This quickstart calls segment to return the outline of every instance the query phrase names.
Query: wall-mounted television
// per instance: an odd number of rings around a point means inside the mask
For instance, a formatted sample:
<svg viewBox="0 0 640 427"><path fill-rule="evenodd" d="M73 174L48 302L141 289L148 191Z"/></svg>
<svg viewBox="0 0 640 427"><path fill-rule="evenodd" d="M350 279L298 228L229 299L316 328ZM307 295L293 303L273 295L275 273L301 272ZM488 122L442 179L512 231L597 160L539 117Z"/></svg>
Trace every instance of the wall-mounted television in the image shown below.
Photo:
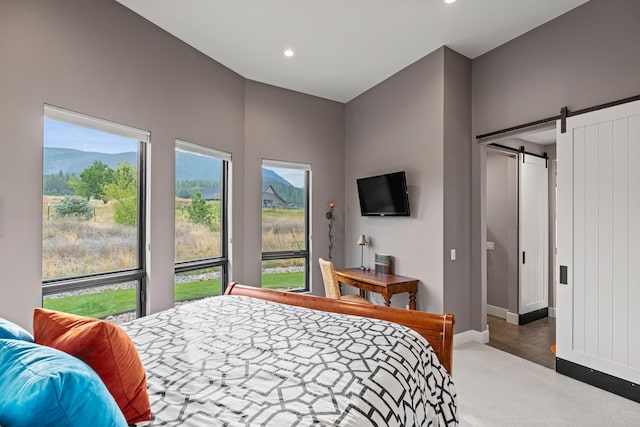
<svg viewBox="0 0 640 427"><path fill-rule="evenodd" d="M357 185L361 211L361 216L409 216L410 213L405 171L398 172L375 176L357 179Z"/></svg>

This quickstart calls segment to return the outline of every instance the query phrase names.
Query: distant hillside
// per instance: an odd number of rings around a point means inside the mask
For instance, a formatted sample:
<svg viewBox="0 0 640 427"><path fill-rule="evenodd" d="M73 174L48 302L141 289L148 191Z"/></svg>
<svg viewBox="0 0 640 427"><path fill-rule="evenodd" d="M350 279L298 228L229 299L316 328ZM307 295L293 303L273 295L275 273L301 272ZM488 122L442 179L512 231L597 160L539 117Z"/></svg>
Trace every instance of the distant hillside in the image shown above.
<svg viewBox="0 0 640 427"><path fill-rule="evenodd" d="M137 164L137 152L130 152L113 154L94 152L88 152L72 149L44 147L44 166L43 171L45 175L58 173L79 175L80 172L97 160L115 169L119 163L127 162L131 164ZM214 161L208 158L187 153L177 150L176 157L178 168L176 177L178 181L197 180L209 180L213 177L220 177L220 162Z"/></svg>
<svg viewBox="0 0 640 427"><path fill-rule="evenodd" d="M94 160L99 160L115 170L117 164L127 162L133 164L137 164L137 153L133 152L110 154L111 153L88 152L72 149L44 147L44 163L43 172L45 175L50 174L58 174L61 170L63 174L74 174L79 175L80 172L92 164Z"/></svg>
<svg viewBox="0 0 640 427"><path fill-rule="evenodd" d="M213 177L220 177L221 171L220 173L221 162L212 158L193 154L178 150L176 153L176 163L177 167L176 174L176 181L183 181L209 180Z"/></svg>
<svg viewBox="0 0 640 427"><path fill-rule="evenodd" d="M263 188L270 184L281 184L287 186L292 186L292 184L272 170L263 168L262 172Z"/></svg>
<svg viewBox="0 0 640 427"><path fill-rule="evenodd" d="M63 175L72 174L78 175L96 160L100 161L114 169L121 163L127 162L131 164L137 164L137 152L131 152L112 154L108 153L88 152L73 149L44 147L44 164L43 171L44 175L59 174L61 171ZM211 182L211 177L220 177L220 166L221 162L213 161L209 158L177 150L176 155L177 168L176 175L177 181L207 181L212 183L212 187L216 188L217 180ZM297 206L304 206L304 191L294 186L288 181L270 169L262 169L262 182L263 188L270 184L284 200Z"/></svg>
<svg viewBox="0 0 640 427"><path fill-rule="evenodd" d="M275 172L271 170L262 168L262 179L263 189L270 185L271 185L278 195L288 204L292 204L299 207L304 206L304 190L293 186L290 182L283 178Z"/></svg>

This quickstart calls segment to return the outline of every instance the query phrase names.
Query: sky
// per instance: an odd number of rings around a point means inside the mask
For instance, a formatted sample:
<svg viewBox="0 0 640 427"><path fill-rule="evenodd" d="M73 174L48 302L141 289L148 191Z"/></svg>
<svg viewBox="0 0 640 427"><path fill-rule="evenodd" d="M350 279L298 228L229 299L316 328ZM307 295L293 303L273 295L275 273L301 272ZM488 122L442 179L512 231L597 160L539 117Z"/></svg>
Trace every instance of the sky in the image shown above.
<svg viewBox="0 0 640 427"><path fill-rule="evenodd" d="M267 168L273 171L296 187L300 188L304 188L305 180L305 171L303 170L290 169L284 168L269 167Z"/></svg>
<svg viewBox="0 0 640 427"><path fill-rule="evenodd" d="M44 123L44 147L67 148L90 152L113 153L133 152L137 151L138 143L135 139L127 138L108 133L45 118ZM305 172L301 170L271 167L269 168L298 188L303 188L305 183Z"/></svg>
<svg viewBox="0 0 640 427"><path fill-rule="evenodd" d="M133 152L137 151L138 143L135 139L127 138L100 131L90 129L45 118L44 123L44 147L67 148L90 152L113 153Z"/></svg>

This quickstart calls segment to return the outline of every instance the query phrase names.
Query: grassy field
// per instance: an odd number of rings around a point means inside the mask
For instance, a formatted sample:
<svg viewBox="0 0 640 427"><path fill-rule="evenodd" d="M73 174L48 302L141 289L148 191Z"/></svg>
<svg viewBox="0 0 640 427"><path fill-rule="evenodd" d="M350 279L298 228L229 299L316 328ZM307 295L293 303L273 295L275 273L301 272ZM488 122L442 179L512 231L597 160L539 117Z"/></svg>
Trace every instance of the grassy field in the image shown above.
<svg viewBox="0 0 640 427"><path fill-rule="evenodd" d="M211 227L203 224L194 224L188 219L186 208L190 204L190 199L184 199L176 198L175 203L175 256L176 262L181 262L221 256L221 235L220 231L221 217L220 201L212 201L206 202L211 206L214 213L213 219Z"/></svg>
<svg viewBox="0 0 640 427"><path fill-rule="evenodd" d="M42 270L43 280L69 277L127 269L137 268L137 227L114 223L112 201L105 204L101 201L91 200L89 205L94 209L95 217L90 220L81 220L66 218L56 218L55 213L55 206L63 198L58 196L43 196L43 265ZM175 245L177 262L188 261L219 256L221 252L221 235L219 229L220 201L208 201L214 212L214 222L212 227L190 222L185 212L185 208L188 204L188 199L176 199ZM263 251L304 250L304 211L300 209L274 209L262 210L262 239ZM262 268L297 266L302 265L300 260L265 261Z"/></svg>
<svg viewBox="0 0 640 427"><path fill-rule="evenodd" d="M90 206L94 209L95 217L90 220L80 220L68 218L59 218L55 216L55 206L62 198L57 196L43 196L43 263L42 272L44 280L128 269L137 267L137 227L113 223L113 202L105 204L101 201L90 200ZM208 203L213 206L214 216L219 221L212 226L190 223L184 211L184 199L176 199L176 221L175 230L176 260L180 262L215 257L221 254L221 235L219 230L220 204L217 200Z"/></svg>
<svg viewBox="0 0 640 427"><path fill-rule="evenodd" d="M305 237L304 228L304 210L300 209L288 209L266 208L262 210L262 248L263 252L292 250L302 250L305 248L304 241ZM262 268L289 267L295 266L299 267L304 265L304 259L284 259L282 260L268 260L262 262Z"/></svg>
<svg viewBox="0 0 640 427"><path fill-rule="evenodd" d="M94 210L94 218L87 220L55 217L55 207L63 197L56 196L43 196L43 263L42 270L43 280L78 276L133 268L137 268L137 227L114 223L113 217L113 203L93 200L88 203ZM219 256L221 252L220 211L220 201L207 201L214 213L214 220L211 226L192 223L189 219L186 208L191 200L176 198L175 244L177 261L188 261ZM95 293L45 299L43 307L94 317L102 318L111 315L135 310L136 291L133 287L129 289L102 291L98 288ZM304 211L300 209L273 209L262 210L263 231L262 235L263 251L299 250L304 248ZM186 301L220 294L220 283L218 279L175 284L175 301ZM294 289L303 287L304 272L284 272L263 275L262 287L280 289ZM262 269L281 267L304 266L304 259L262 261Z"/></svg>
<svg viewBox="0 0 640 427"><path fill-rule="evenodd" d="M136 310L136 288L131 288L92 293L93 294L76 295L52 299L44 299L44 308L73 313L79 315L100 318ZM175 301L179 302L199 299L204 297L221 295L220 279L198 281L175 285ZM273 289L294 289L299 288L301 283L304 283L304 272L291 272L289 273L267 274L263 276L262 287Z"/></svg>

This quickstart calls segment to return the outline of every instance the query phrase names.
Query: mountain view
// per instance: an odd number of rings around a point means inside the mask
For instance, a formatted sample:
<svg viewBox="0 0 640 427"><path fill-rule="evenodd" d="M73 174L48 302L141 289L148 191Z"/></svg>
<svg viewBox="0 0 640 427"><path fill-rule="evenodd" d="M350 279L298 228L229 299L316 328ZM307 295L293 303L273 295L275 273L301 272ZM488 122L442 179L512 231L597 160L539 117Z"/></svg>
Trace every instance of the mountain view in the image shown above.
<svg viewBox="0 0 640 427"><path fill-rule="evenodd" d="M44 147L44 159L43 172L45 176L45 194L61 195L69 190L47 189L47 175L65 176L72 175L79 176L82 171L93 164L97 160L114 169L121 163L137 164L137 152L113 153L90 152L64 148ZM212 162L210 158L196 155L184 151L176 150L176 163L178 167L176 173L176 180L179 188L189 188L186 195L181 193L180 197L191 197L195 191L203 192L207 187L219 188L219 182L210 180L212 176L220 176L220 162ZM304 190L295 186L272 170L263 168L262 173L263 188L271 185L281 198L297 206L304 206ZM188 186L181 184L187 182L193 184Z"/></svg>
<svg viewBox="0 0 640 427"><path fill-rule="evenodd" d="M117 167L117 164L127 162L134 165L137 164L137 153L133 152L112 154L108 153L91 152L62 148L44 147L44 163L43 172L45 175L62 173L79 175L84 169L92 165L95 159L114 169Z"/></svg>

